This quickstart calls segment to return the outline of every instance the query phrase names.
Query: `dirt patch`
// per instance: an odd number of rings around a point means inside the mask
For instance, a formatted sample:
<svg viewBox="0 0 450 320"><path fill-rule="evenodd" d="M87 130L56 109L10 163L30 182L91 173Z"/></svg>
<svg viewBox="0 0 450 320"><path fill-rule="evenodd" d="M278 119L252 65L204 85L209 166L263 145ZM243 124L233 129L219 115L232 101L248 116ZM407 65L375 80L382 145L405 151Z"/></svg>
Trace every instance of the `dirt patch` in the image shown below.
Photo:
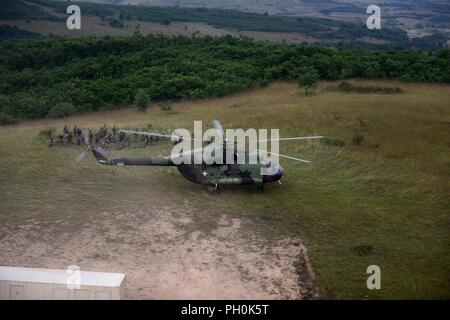
<svg viewBox="0 0 450 320"><path fill-rule="evenodd" d="M42 226L35 220L14 228L0 227L0 265L54 268L65 268L70 265L78 265L82 270L93 271L122 272L127 274L126 298L131 299L298 299L314 297L312 277L312 271L307 260L305 248L298 239L288 238L271 241L246 229L242 220L223 215L212 220L211 216L204 212L197 212L189 206L163 206L150 203L144 206L113 207L106 212L102 212L82 227L75 230L61 227L65 220L55 221L55 228Z"/></svg>

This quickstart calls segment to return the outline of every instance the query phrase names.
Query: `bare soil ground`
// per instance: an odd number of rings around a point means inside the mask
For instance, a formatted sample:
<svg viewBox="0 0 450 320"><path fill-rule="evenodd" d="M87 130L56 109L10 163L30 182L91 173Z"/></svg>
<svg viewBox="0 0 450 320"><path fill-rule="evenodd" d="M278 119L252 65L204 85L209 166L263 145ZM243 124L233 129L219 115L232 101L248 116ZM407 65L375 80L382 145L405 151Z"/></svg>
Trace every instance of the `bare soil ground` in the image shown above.
<svg viewBox="0 0 450 320"><path fill-rule="evenodd" d="M0 265L54 268L66 268L70 265L78 265L82 270L118 272L127 273L126 299L300 299L313 297L311 269L307 260L305 248L298 239L286 238L272 242L246 229L241 219L224 216L212 218L205 212L197 212L187 205L164 204L159 201L150 200L146 205L114 207L102 212L78 229L67 227L65 232L57 232L52 228L42 226L38 220L30 220L25 224L13 227L0 226ZM65 221L55 221L63 230Z"/></svg>

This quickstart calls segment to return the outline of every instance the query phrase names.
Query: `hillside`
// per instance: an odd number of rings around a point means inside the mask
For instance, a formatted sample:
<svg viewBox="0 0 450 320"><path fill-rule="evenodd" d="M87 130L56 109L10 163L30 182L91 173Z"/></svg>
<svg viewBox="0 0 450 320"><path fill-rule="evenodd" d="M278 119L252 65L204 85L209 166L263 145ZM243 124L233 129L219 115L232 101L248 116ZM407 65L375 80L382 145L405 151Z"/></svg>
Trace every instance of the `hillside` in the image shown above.
<svg viewBox="0 0 450 320"><path fill-rule="evenodd" d="M302 17L311 17L332 19L338 21L363 23L367 18L366 9L369 5L376 4L382 8L382 16L385 26L395 27L406 31L410 37L414 38L433 34L439 32L447 35L447 40L450 39L450 10L447 0L386 0L374 2L369 0L323 0L319 1L313 0L280 0L276 1L266 0L230 0L226 1L214 0L90 0L88 2L157 6L205 7L210 8L231 9L240 11L274 15Z"/></svg>
<svg viewBox="0 0 450 320"><path fill-rule="evenodd" d="M86 3L78 3L82 8L84 25L80 31L69 31L65 24L67 3L44 0L15 1L11 0L6 0L0 13L0 24L15 26L22 29L46 35L50 34L79 36L84 35L130 35L134 34L199 35L221 35L228 34L236 36L244 36L263 41L297 43L305 42L336 46L336 44L379 49L418 48L429 50L435 50L443 47L447 40L445 35L441 34L428 35L424 38L410 40L406 32L398 28L386 25L380 30L368 30L364 21L350 22L344 20L326 19L314 17L291 17L252 13L226 9L208 8L187 8L175 6L167 7L156 7Z"/></svg>

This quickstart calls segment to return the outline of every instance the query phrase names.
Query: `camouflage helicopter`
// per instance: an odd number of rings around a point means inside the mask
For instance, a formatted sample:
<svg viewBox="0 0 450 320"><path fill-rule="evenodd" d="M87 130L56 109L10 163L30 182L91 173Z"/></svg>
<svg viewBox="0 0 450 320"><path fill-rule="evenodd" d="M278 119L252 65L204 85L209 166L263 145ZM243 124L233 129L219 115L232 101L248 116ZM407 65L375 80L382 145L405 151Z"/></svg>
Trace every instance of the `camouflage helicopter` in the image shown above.
<svg viewBox="0 0 450 320"><path fill-rule="evenodd" d="M223 144L223 153L229 152L233 153L234 158L242 158L241 162L232 164L212 163L204 159L201 164L189 163L180 163L178 158L182 156L188 156L193 157L197 153L202 153L204 148L193 150L183 154L177 154L166 157L155 157L151 156L140 158L126 158L126 157L111 159L107 157L103 149L93 146L85 129L83 135L87 149L74 160L78 161L82 160L88 152L92 152L97 162L103 165L124 166L175 166L184 178L196 184L212 186L212 193L220 193L220 185L248 185L255 184L262 191L265 183L278 181L281 185L281 181L286 172L279 164L274 161L264 159L264 155L272 154L282 158L304 163L310 163L311 161L275 153L263 150L256 150L256 163L249 161L251 153L245 150L240 150L235 143L229 143L224 137L223 141L209 141L208 144L215 143ZM170 139L175 144L179 143L183 141L183 137L175 134L169 135L157 133L120 130L122 133ZM311 136L307 137L295 137L276 139L269 139L264 141L275 141L320 139L324 136ZM219 121L215 120L212 125L222 138L224 136L224 129ZM266 169L264 175L262 169Z"/></svg>

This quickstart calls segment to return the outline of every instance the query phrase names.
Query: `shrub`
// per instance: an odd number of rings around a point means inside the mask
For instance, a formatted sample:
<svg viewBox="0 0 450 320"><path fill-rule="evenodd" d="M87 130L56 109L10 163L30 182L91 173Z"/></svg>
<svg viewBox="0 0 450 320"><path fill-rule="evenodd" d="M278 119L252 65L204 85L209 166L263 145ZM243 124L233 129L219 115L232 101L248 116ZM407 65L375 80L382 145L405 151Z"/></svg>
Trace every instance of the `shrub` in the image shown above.
<svg viewBox="0 0 450 320"><path fill-rule="evenodd" d="M161 110L164 111L172 111L172 107L169 102L163 102L159 104Z"/></svg>
<svg viewBox="0 0 450 320"><path fill-rule="evenodd" d="M49 139L53 136L56 131L56 129L52 127L51 127L43 129L39 132L38 136L44 138L48 140Z"/></svg>
<svg viewBox="0 0 450 320"><path fill-rule="evenodd" d="M113 18L108 18L107 20L110 26L114 27L115 28L123 28L124 26L123 22L120 20Z"/></svg>
<svg viewBox="0 0 450 320"><path fill-rule="evenodd" d="M352 84L346 81L343 81L343 82L339 84L338 89L340 91L348 92L352 91Z"/></svg>
<svg viewBox="0 0 450 320"><path fill-rule="evenodd" d="M352 246L352 250L355 255L360 256L365 256L373 254L373 246L371 245L357 245L353 247Z"/></svg>
<svg viewBox="0 0 450 320"><path fill-rule="evenodd" d="M356 134L356 135L352 137L352 143L355 145L359 145L363 142L364 138L364 135L360 134Z"/></svg>
<svg viewBox="0 0 450 320"><path fill-rule="evenodd" d="M320 139L321 143L328 145L339 147L344 147L345 145L345 141L337 139L328 138Z"/></svg>

